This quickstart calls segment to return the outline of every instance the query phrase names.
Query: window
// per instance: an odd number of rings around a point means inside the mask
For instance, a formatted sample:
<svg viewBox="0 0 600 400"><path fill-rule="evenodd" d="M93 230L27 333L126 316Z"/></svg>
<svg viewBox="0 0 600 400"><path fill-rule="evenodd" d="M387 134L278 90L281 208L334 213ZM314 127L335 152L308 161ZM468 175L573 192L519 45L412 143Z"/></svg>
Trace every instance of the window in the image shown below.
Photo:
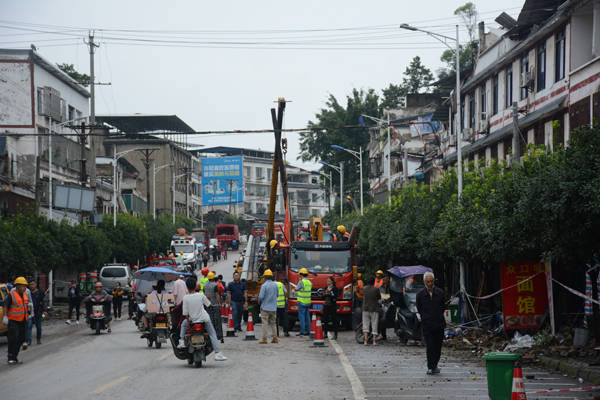
<svg viewBox="0 0 600 400"><path fill-rule="evenodd" d="M526 53L521 57L520 64L520 70L521 76L524 76L529 70L529 58L528 53ZM520 99L522 100L526 98L528 93L528 91L527 87L521 87L520 90Z"/></svg>
<svg viewBox="0 0 600 400"><path fill-rule="evenodd" d="M475 100L474 102L475 93L471 93L469 96L469 128L474 128L475 126Z"/></svg>
<svg viewBox="0 0 600 400"><path fill-rule="evenodd" d="M264 169L261 167L256 167L255 170L256 176L256 180L260 180L264 179Z"/></svg>
<svg viewBox="0 0 600 400"><path fill-rule="evenodd" d="M480 110L481 114L480 118L482 121L487 119L487 113L486 115L487 105L487 99L485 85L480 88Z"/></svg>
<svg viewBox="0 0 600 400"><path fill-rule="evenodd" d="M555 38L555 82L559 81L565 77L565 32L564 27L562 30L556 33Z"/></svg>
<svg viewBox="0 0 600 400"><path fill-rule="evenodd" d="M313 203L317 202L318 197L317 193L311 193L312 201Z"/></svg>
<svg viewBox="0 0 600 400"><path fill-rule="evenodd" d="M272 175L272 168L267 168L267 178L270 179Z"/></svg>
<svg viewBox="0 0 600 400"><path fill-rule="evenodd" d="M513 94L513 79L512 66L511 66L506 69L505 74L505 108L507 109L511 107L512 106Z"/></svg>
<svg viewBox="0 0 600 400"><path fill-rule="evenodd" d="M244 169L244 176L246 179L250 179L251 177L251 167L247 166L245 166Z"/></svg>
<svg viewBox="0 0 600 400"><path fill-rule="evenodd" d="M465 106L464 99L462 99L461 106L461 120L460 120L462 128L463 128L466 126L465 121L466 120L465 115Z"/></svg>
<svg viewBox="0 0 600 400"><path fill-rule="evenodd" d="M546 79L546 46L545 42L538 46L537 51L537 90L538 92L545 89Z"/></svg>
<svg viewBox="0 0 600 400"><path fill-rule="evenodd" d="M499 81L498 74L497 74L493 77L492 90L492 109L493 115L497 114L498 112L498 105L499 101L498 97L499 95L499 91L498 87Z"/></svg>
<svg viewBox="0 0 600 400"><path fill-rule="evenodd" d="M68 115L67 120L70 121L71 121L75 119L75 108L69 105L68 108Z"/></svg>

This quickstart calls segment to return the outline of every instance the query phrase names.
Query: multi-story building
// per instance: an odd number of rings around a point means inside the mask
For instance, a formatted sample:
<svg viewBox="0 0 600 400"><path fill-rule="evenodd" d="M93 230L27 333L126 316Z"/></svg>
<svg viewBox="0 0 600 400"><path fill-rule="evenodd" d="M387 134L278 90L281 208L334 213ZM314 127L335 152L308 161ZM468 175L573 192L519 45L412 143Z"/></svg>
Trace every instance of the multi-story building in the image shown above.
<svg viewBox="0 0 600 400"><path fill-rule="evenodd" d="M594 118L600 117L600 97L598 93L598 81L600 77L600 2L592 0L560 0L543 2L544 7L540 7L540 1L526 0L517 21L503 13L495 20L502 26L487 33L482 22L479 27L479 54L472 74L466 77L462 85L461 109L463 132L462 152L465 164L471 162L489 164L492 159L509 160L513 147L513 134L517 133L517 141L521 156L528 144L544 145L551 150L568 144L570 132L578 126L590 124ZM448 167L456 163L456 126L457 104L452 105L452 130L442 139L443 159L438 159ZM517 111L515 116L512 103L516 103Z"/></svg>
<svg viewBox="0 0 600 400"><path fill-rule="evenodd" d="M85 121L89 113L89 94L87 90L49 61L40 56L35 50L0 49L0 131L6 135L0 135L0 208L6 213L14 213L24 209L33 209L36 195L39 201L41 213L47 213L49 200L48 187L50 172L49 166L52 165L53 185L90 185L85 170L85 162L89 155L89 145L81 142L82 135L76 135L82 131L68 127Z"/></svg>
<svg viewBox="0 0 600 400"><path fill-rule="evenodd" d="M192 151L201 159L209 157L227 157L238 156L242 157L243 185L244 200L238 202L232 199L232 203L224 205L207 205L210 210L224 210L236 215L244 215L251 218L265 219L268 213L271 185L273 156L272 152L223 146L203 149ZM314 175L309 171L287 164L288 190L292 215L294 219L306 220L312 216L322 216L326 213L328 208L326 194L318 181L318 176ZM278 185L278 191L276 207L276 212L283 216L285 212L284 205L281 199L281 185Z"/></svg>

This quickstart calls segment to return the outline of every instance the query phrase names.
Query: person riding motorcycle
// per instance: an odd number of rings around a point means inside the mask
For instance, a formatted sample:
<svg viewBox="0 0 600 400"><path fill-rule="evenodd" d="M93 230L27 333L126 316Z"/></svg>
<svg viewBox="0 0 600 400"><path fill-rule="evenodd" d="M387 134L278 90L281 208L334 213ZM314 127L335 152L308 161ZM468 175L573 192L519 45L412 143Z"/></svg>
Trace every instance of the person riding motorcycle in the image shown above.
<svg viewBox="0 0 600 400"><path fill-rule="evenodd" d="M159 304L162 304L162 295L167 293L165 289L165 280L157 280L156 285L152 285L154 290L146 295L146 300L151 296L155 296L158 298ZM141 338L146 338L150 332L149 327L149 320L154 318L155 314L145 311L142 317L144 332L141 336ZM169 325L171 325L171 314L168 306L164 311L167 315Z"/></svg>
<svg viewBox="0 0 600 400"><path fill-rule="evenodd" d="M96 282L94 286L94 291L90 295L86 297L83 301L86 306L86 311L89 324L89 317L92 312L92 306L94 303L98 304L102 304L104 307L105 322L106 324L108 333L112 332L110 323L111 319L111 312L112 296L107 292L103 288L103 284L100 282Z"/></svg>

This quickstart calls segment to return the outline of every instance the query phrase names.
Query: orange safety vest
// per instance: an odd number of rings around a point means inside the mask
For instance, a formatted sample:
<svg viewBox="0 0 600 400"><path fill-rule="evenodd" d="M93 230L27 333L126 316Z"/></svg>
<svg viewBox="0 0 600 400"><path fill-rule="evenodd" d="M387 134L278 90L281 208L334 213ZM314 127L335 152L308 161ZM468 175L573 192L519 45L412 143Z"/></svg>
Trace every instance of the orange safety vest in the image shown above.
<svg viewBox="0 0 600 400"><path fill-rule="evenodd" d="M10 291L11 297L11 304L7 311L7 319L15 321L24 321L27 319L28 305L28 299L26 293L23 293L23 296L19 295L15 289Z"/></svg>
<svg viewBox="0 0 600 400"><path fill-rule="evenodd" d="M378 288L382 286L384 279L385 278L376 278L375 281L374 286Z"/></svg>
<svg viewBox="0 0 600 400"><path fill-rule="evenodd" d="M359 279L358 281L357 279L356 293L358 298L361 299L363 298L363 293L364 285L363 281Z"/></svg>

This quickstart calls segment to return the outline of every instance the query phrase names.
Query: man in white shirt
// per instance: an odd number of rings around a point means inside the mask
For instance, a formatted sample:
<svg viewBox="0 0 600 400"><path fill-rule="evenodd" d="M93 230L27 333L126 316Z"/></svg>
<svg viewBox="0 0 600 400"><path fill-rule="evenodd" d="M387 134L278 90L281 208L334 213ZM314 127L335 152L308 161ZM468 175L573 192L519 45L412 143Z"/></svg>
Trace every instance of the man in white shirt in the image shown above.
<svg viewBox="0 0 600 400"><path fill-rule="evenodd" d="M183 339L190 323L203 323L207 330L215 353L215 361L224 361L228 359L219 351L219 344L215 329L211 322L210 317L205 308L211 305L211 303L203 293L196 292L196 279L192 278L188 278L186 281L186 286L188 290L188 294L183 297L182 313L187 319L182 323L180 333L180 338ZM178 348L185 348L184 340L181 340Z"/></svg>
<svg viewBox="0 0 600 400"><path fill-rule="evenodd" d="M182 275L179 276L179 277L174 283L172 292L175 297L175 304L176 306L180 304L183 300L183 296L187 295L187 287Z"/></svg>

